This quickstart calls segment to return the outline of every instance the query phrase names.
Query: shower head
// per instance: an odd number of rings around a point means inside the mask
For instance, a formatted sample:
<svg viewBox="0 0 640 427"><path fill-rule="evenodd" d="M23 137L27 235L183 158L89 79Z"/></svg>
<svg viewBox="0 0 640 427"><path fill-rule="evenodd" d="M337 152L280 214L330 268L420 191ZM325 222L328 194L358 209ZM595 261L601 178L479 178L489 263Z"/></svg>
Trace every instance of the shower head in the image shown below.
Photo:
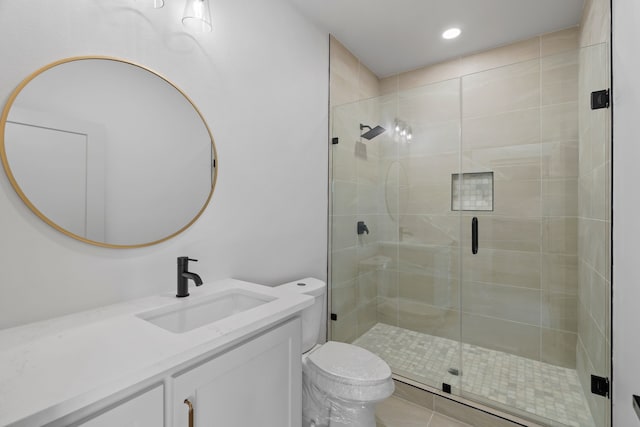
<svg viewBox="0 0 640 427"><path fill-rule="evenodd" d="M363 134L361 134L361 137L366 138L364 139L370 140L381 134L387 130L380 126L379 125L373 128L371 126L360 124L360 130L369 129L368 131L367 131Z"/></svg>

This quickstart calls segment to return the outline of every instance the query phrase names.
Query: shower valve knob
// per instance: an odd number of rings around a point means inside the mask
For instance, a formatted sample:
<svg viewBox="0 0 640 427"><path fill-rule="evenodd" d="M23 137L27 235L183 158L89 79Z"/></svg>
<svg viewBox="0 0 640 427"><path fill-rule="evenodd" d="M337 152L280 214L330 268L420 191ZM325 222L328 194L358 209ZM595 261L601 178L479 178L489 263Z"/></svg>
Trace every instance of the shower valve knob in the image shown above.
<svg viewBox="0 0 640 427"><path fill-rule="evenodd" d="M369 230L367 226L364 222L365 221L361 221L357 222L357 234L360 235L364 234L366 231L366 234L369 234Z"/></svg>

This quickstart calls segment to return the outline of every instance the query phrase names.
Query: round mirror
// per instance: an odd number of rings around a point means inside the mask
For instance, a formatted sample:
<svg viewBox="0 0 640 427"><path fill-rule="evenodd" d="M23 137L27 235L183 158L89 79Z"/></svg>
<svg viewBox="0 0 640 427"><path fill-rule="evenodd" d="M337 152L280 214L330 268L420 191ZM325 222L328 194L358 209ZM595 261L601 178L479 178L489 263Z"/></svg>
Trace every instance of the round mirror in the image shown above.
<svg viewBox="0 0 640 427"><path fill-rule="evenodd" d="M83 57L62 60L44 67L25 79L11 95L0 119L0 155L8 178L23 201L43 220L65 234L88 243L108 247L142 247L167 240L189 227L203 212L212 195L217 171L215 146L210 132L201 114L189 98L169 81L144 67L120 59L100 57Z"/></svg>

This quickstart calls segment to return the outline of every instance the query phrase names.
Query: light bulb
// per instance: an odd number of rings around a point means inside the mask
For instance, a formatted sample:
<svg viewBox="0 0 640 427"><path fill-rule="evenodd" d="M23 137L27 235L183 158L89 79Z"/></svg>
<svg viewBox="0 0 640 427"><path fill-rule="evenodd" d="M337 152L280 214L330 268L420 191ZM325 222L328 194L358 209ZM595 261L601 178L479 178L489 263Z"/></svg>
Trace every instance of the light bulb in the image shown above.
<svg viewBox="0 0 640 427"><path fill-rule="evenodd" d="M143 5L143 7L147 7L150 6L156 9L162 8L164 5L164 0L135 0L137 4L138 3Z"/></svg>
<svg viewBox="0 0 640 427"><path fill-rule="evenodd" d="M187 0L183 15L182 21L184 26L196 32L210 32L212 28L208 0Z"/></svg>
<svg viewBox="0 0 640 427"><path fill-rule="evenodd" d="M448 29L442 33L442 38L449 40L450 39L454 39L458 37L461 33L461 29L453 27L455 28L452 28Z"/></svg>

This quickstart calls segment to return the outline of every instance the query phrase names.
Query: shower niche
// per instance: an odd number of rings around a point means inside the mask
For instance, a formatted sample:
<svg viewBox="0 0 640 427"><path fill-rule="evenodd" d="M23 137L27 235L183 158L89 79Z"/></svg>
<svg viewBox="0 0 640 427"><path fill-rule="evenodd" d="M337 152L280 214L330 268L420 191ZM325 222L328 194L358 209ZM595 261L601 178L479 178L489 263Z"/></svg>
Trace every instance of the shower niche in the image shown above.
<svg viewBox="0 0 640 427"><path fill-rule="evenodd" d="M331 145L331 183L330 312L337 315L329 323L330 339L357 344L383 357L397 377L443 391L443 383L452 394L543 425L558 426L602 427L610 425L610 405L607 398L590 393L591 375L610 378L610 332L607 319L610 303L609 236L610 110L590 110L590 92L609 87L608 46L596 45L581 49L569 49L488 69L332 108L332 137L366 143L367 158L355 156L351 146ZM361 123L371 123L388 130L364 141ZM399 118L411 125L411 140L398 138L394 130ZM372 233L357 237L351 230L356 221L365 221Z"/></svg>
<svg viewBox="0 0 640 427"><path fill-rule="evenodd" d="M493 172L479 172L473 173L452 174L451 193L451 205L453 211L493 211L493 199L494 195L493 178Z"/></svg>

